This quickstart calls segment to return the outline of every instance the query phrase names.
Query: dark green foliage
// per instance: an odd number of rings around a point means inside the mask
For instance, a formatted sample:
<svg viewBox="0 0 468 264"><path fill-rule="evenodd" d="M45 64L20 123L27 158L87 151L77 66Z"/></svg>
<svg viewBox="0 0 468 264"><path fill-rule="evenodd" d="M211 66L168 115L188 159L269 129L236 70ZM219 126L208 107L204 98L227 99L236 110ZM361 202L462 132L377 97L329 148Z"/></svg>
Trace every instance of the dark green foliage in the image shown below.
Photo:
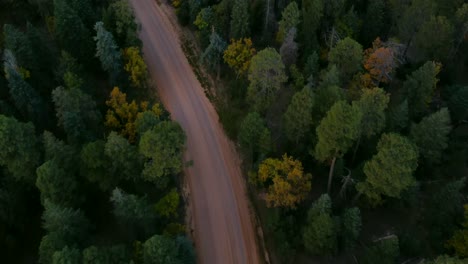
<svg viewBox="0 0 468 264"><path fill-rule="evenodd" d="M114 208L113 212L116 217L120 220L125 223L134 224L140 223L141 224L148 223L148 221L154 220L156 216L155 211L151 206L145 197L139 197L135 195L126 193L119 188L115 188L112 193L110 200L113 204Z"/></svg>
<svg viewBox="0 0 468 264"><path fill-rule="evenodd" d="M52 264L81 264L81 253L79 249L75 248L70 248L66 245L63 249L54 253L52 259Z"/></svg>
<svg viewBox="0 0 468 264"><path fill-rule="evenodd" d="M124 245L114 245L116 246L105 247L101 247L91 246L83 250L82 255L83 260L82 264L129 264L129 253Z"/></svg>
<svg viewBox="0 0 468 264"><path fill-rule="evenodd" d="M448 99L448 105L450 112L450 114L454 120L460 121L465 120L468 118L468 86L455 86L450 89L451 91L450 97Z"/></svg>
<svg viewBox="0 0 468 264"><path fill-rule="evenodd" d="M276 96L277 91L281 88L282 84L288 79L285 73L285 67L282 62L280 54L274 48L267 48L257 53L253 58L252 58L248 76L250 82L247 94L247 99L257 111L262 112L266 110L273 102Z"/></svg>
<svg viewBox="0 0 468 264"><path fill-rule="evenodd" d="M403 88L407 94L408 98L408 103L410 115L413 119L419 117L425 113L426 113L429 104L432 100L434 91L436 87L438 81L437 76L440 70L440 66L434 62L427 62L409 76L407 78L403 85Z"/></svg>
<svg viewBox="0 0 468 264"><path fill-rule="evenodd" d="M322 0L302 0L302 36L304 40L304 55L311 55L318 45L317 34L321 20L323 16L324 8L324 4Z"/></svg>
<svg viewBox="0 0 468 264"><path fill-rule="evenodd" d="M312 127L312 118L313 98L310 89L306 88L298 92L294 95L288 108L286 112L283 117L284 119L285 133L287 138L291 141L297 144L300 141L305 138L308 133Z"/></svg>
<svg viewBox="0 0 468 264"><path fill-rule="evenodd" d="M92 39L90 29L87 28L80 15L73 5L74 2L79 3L79 1L75 0L71 2L64 0L54 0L54 23L55 33L62 48L81 61L87 62L91 60L93 47Z"/></svg>
<svg viewBox="0 0 468 264"><path fill-rule="evenodd" d="M364 19L362 35L365 42L363 43L366 44L371 43L375 38L379 37L383 38L385 35L381 33L385 32L385 20L386 16L385 11L385 0L374 0L372 1L368 1L365 18Z"/></svg>
<svg viewBox="0 0 468 264"><path fill-rule="evenodd" d="M43 101L38 92L29 85L29 83L24 80L26 74L17 64L16 59L10 50L6 50L4 56L4 64L5 76L7 77L9 90L10 95L16 107L20 112L24 116L38 124L44 119L44 115L43 115L45 108Z"/></svg>
<svg viewBox="0 0 468 264"><path fill-rule="evenodd" d="M0 153L0 165L4 166L11 175L17 180L30 184L34 184L36 176L35 171L41 160L41 153L38 139L35 134L34 126L30 123L21 123L13 118L0 115L0 147L2 150Z"/></svg>
<svg viewBox="0 0 468 264"><path fill-rule="evenodd" d="M163 121L158 124L143 134L139 144L139 151L146 159L146 161L142 175L144 179L157 184L159 188L164 189L168 182L170 176L180 173L183 169L182 156L186 140L185 134L179 124L171 121Z"/></svg>
<svg viewBox="0 0 468 264"><path fill-rule="evenodd" d="M371 160L367 161L364 166L364 172L366 176L366 180L357 184L356 187L359 193L363 193L369 200L374 205L381 203L382 199L382 195L399 198L402 192L415 184L415 180L413 174L418 165L418 154L417 147L408 139L398 134L390 133L382 135L377 146L377 154L374 155Z"/></svg>
<svg viewBox="0 0 468 264"><path fill-rule="evenodd" d="M422 58L441 61L445 61L453 47L454 41L454 28L450 20L443 16L432 16L429 20L424 23L418 31L415 36L415 40L414 41L419 53L421 52ZM434 34L435 31L438 34Z"/></svg>
<svg viewBox="0 0 468 264"><path fill-rule="evenodd" d="M38 262L41 264L47 264L52 263L52 259L55 252L61 250L65 245L66 247L66 243L64 240L58 233L54 232L46 235L42 237L39 247L39 258Z"/></svg>
<svg viewBox="0 0 468 264"><path fill-rule="evenodd" d="M411 129L411 136L416 145L418 146L420 154L429 164L441 162L442 153L448 146L449 134L451 130L450 121L450 115L447 108L442 108L442 109L422 119L420 123L413 125Z"/></svg>
<svg viewBox="0 0 468 264"><path fill-rule="evenodd" d="M135 18L131 8L129 2L124 0L119 0L110 4L103 17L105 26L111 31L120 47L140 46L141 44L137 34L138 32L138 27L135 21Z"/></svg>
<svg viewBox="0 0 468 264"><path fill-rule="evenodd" d="M196 257L194 252L192 243L185 237L179 236L174 239L169 237L158 235L154 235L144 242L143 247L143 264L177 264L181 263L188 264L194 264L196 261Z"/></svg>
<svg viewBox="0 0 468 264"><path fill-rule="evenodd" d="M14 25L6 24L3 27L4 41L4 45L5 49L9 49L15 56L20 67L23 67L29 70L33 69L37 69L37 66L34 61L34 57L33 48L31 43L26 34L22 32L13 26Z"/></svg>
<svg viewBox="0 0 468 264"><path fill-rule="evenodd" d="M156 115L153 111L145 111L137 118L136 123L136 128L138 135L142 135L147 131L151 129L155 126L160 122L161 122L161 118Z"/></svg>
<svg viewBox="0 0 468 264"><path fill-rule="evenodd" d="M65 131L68 137L68 141L72 143L86 142L94 138L100 130L100 128L102 121L100 113L97 110L94 100L88 95L77 88L73 87L67 89L63 87L58 87L52 91L52 99L55 105L57 120L58 118L58 123Z"/></svg>
<svg viewBox="0 0 468 264"><path fill-rule="evenodd" d="M391 235L380 239L374 242L366 251L363 257L360 261L360 263L369 264L379 263L386 264L392 264L396 263L396 261L399 255L399 242L398 237L394 235Z"/></svg>
<svg viewBox="0 0 468 264"><path fill-rule="evenodd" d="M230 33L231 38L236 39L244 38L248 37L250 33L249 22L249 0L238 0L234 1L232 10L231 19L231 35Z"/></svg>
<svg viewBox="0 0 468 264"><path fill-rule="evenodd" d="M142 161L137 148L129 143L128 140L114 132L111 132L108 137L105 145L104 152L107 157L110 161L110 167L107 168L109 175L115 178L115 181L110 181L116 183L122 179L139 179L139 173L142 168Z"/></svg>
<svg viewBox="0 0 468 264"><path fill-rule="evenodd" d="M468 260L468 259L460 259L457 257L452 257L445 255L437 257L434 261L429 261L428 264L463 264L467 262Z"/></svg>
<svg viewBox="0 0 468 264"><path fill-rule="evenodd" d="M39 166L37 170L37 176L36 185L39 190L41 194L41 199L43 203L47 199L56 204L67 206L73 205L75 200L78 196L77 191L77 184L76 180L71 172L68 172L63 168L58 165L56 160L50 160Z"/></svg>
<svg viewBox="0 0 468 264"><path fill-rule="evenodd" d="M409 110L408 101L404 100L402 103L388 107L390 108L388 112L387 113L387 125L391 131L400 131L406 128L409 124Z"/></svg>
<svg viewBox="0 0 468 264"><path fill-rule="evenodd" d="M50 234L55 234L64 241L77 243L81 241L86 237L90 224L88 220L84 214L80 209L75 209L68 207L62 207L51 202L46 199L44 203L45 210L42 217L43 221L43 228Z"/></svg>
<svg viewBox="0 0 468 264"><path fill-rule="evenodd" d="M269 131L265 124L265 122L260 115L256 112L250 112L244 119L241 124L239 132L238 139L240 145L243 150L250 155L254 155L260 147L262 135L265 131Z"/></svg>
<svg viewBox="0 0 468 264"><path fill-rule="evenodd" d="M348 37L338 42L336 46L330 50L329 57L329 62L337 66L343 81L348 80L357 72L362 68L363 54L363 50L361 45L358 42Z"/></svg>
<svg viewBox="0 0 468 264"><path fill-rule="evenodd" d="M109 174L107 170L110 163L110 158L105 155L105 142L101 140L85 144L81 151L81 175L87 178L91 183L97 183L102 190L108 190L114 187L118 182L119 178Z"/></svg>
<svg viewBox="0 0 468 264"><path fill-rule="evenodd" d="M308 252L315 255L331 255L335 253L337 245L337 236L338 228L331 214L331 202L330 197L326 194L324 194L314 203L308 213L306 226L305 226L303 234L304 245Z"/></svg>
<svg viewBox="0 0 468 264"><path fill-rule="evenodd" d="M460 223L463 217L463 196L462 191L465 185L466 179L464 178L459 180L450 182L435 192L431 197L427 206L427 209L425 213L426 217L427 230L429 230L429 241L436 250L442 250L444 246L444 242L452 236L454 231L457 229L457 224Z"/></svg>
<svg viewBox="0 0 468 264"><path fill-rule="evenodd" d="M355 245L357 241L360 234L362 225L361 220L361 214L359 208L355 207L351 208L345 210L341 218L341 232L343 247L347 250L352 250Z"/></svg>

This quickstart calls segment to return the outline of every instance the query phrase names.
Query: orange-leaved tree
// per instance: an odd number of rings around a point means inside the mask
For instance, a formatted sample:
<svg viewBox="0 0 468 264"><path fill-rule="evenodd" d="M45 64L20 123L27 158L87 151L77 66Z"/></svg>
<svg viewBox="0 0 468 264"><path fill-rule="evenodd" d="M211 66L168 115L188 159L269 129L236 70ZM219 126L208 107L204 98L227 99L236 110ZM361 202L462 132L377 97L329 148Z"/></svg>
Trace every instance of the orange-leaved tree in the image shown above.
<svg viewBox="0 0 468 264"><path fill-rule="evenodd" d="M380 83L386 83L390 81L392 72L396 66L396 60L394 56L394 51L389 47L385 47L382 41L378 37L373 43L373 47L368 49L364 53L364 67L369 73L371 77L375 82L375 86L379 86Z"/></svg>

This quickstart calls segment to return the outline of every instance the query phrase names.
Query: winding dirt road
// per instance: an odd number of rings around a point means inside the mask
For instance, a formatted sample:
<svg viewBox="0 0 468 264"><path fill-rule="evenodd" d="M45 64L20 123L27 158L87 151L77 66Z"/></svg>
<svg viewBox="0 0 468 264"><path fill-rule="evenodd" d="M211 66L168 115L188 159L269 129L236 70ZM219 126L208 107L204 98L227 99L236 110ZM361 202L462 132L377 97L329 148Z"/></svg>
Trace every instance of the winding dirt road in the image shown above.
<svg viewBox="0 0 468 264"><path fill-rule="evenodd" d="M187 134L187 150L184 157L186 161L193 160L194 165L185 170L190 190L190 201L189 205L193 220L194 229L193 234L198 256L198 263L221 264L260 263L259 253L256 241L255 230L249 208L245 183L242 177L239 159L234 147L225 135L218 121L218 116L214 108L206 97L200 84L193 72L180 46L178 33L169 19L155 0L130 0L138 21L141 25L140 37L143 42L143 50L150 73L157 86L160 97L174 120L178 121Z"/></svg>

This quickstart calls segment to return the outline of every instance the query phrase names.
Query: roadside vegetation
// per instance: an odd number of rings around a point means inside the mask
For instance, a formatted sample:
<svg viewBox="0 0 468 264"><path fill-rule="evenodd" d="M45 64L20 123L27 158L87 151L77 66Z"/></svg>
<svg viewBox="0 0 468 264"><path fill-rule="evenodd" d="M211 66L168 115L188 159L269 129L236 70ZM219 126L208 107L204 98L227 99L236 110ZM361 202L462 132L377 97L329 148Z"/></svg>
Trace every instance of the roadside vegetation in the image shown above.
<svg viewBox="0 0 468 264"><path fill-rule="evenodd" d="M186 138L180 126L172 121L149 83L147 68L142 56L137 23L127 0L42 0L38 1L18 0L0 1L0 22L2 26L0 37L0 56L2 60L2 73L0 77L0 249L4 263L110 263L195 263L195 253L191 242L185 233L184 219L185 215L181 173L185 165L182 160Z"/></svg>
<svg viewBox="0 0 468 264"><path fill-rule="evenodd" d="M468 255L467 221L468 101L468 4L460 0L299 0L172 0L180 23L195 32L201 51L199 63L209 70L217 82L214 101L227 134L236 141L243 155L244 167L266 237L267 246L273 263L309 263L312 259L320 263L422 263L466 263Z"/></svg>

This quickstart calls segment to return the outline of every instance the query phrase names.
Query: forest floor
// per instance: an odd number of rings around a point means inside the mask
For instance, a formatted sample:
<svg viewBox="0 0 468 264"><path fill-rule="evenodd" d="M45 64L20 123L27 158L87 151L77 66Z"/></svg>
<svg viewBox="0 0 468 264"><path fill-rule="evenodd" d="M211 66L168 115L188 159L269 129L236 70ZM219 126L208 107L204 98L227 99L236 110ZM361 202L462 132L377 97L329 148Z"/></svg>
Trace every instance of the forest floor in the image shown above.
<svg viewBox="0 0 468 264"><path fill-rule="evenodd" d="M170 19L157 2L153 0L131 0L137 20L141 25L140 37L143 42L143 50L149 71L156 84L160 98L170 113L173 119L181 125L187 136L187 148L184 158L186 162L193 161L193 165L185 168L185 173L189 188L188 214L191 219L190 227L197 251L199 263L261 263L263 259L257 245L253 213L247 196L246 185L240 168L241 162L234 145L224 133L215 109L206 96L181 48L179 32L176 23L171 23Z"/></svg>

